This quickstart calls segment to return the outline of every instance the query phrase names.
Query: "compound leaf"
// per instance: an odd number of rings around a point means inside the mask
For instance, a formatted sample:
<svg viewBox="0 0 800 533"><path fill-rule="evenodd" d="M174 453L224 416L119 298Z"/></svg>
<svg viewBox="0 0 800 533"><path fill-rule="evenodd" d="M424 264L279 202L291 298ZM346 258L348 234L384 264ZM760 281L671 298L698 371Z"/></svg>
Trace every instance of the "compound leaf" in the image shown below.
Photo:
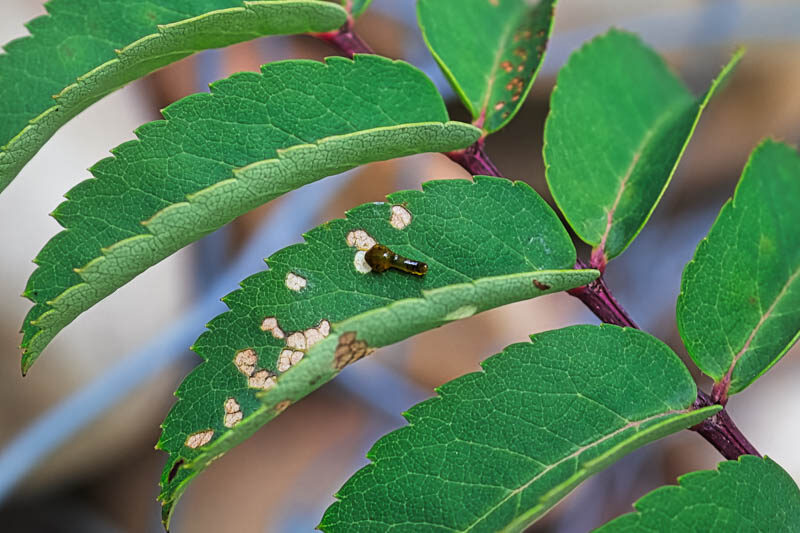
<svg viewBox="0 0 800 533"><path fill-rule="evenodd" d="M39 265L29 280L25 295L35 302L23 325L23 371L27 370L58 331L91 306L152 265L245 212L288 191L368 162L424 152L440 152L466 147L477 139L481 132L468 124L449 122L444 104L431 81L413 66L366 54L352 60L331 57L326 63L304 60L285 61L264 66L261 73L240 73L212 85L210 94L194 94L164 109L165 120L147 124L137 130L138 140L123 144L91 170L95 177L76 186L52 215L66 229L49 241L34 261Z"/></svg>
<svg viewBox="0 0 800 533"><path fill-rule="evenodd" d="M800 490L789 475L771 459L745 455L736 460L720 463L717 470L693 472L680 477L678 481L679 485L662 487L644 496L633 505L637 511L617 518L595 531L599 533L651 533L655 531L666 533L705 533L709 531L741 531L770 533L780 531L800 531Z"/></svg>
<svg viewBox="0 0 800 533"><path fill-rule="evenodd" d="M93 103L122 86L155 70L204 49L217 48L267 35L330 31L345 23L347 14L340 6L316 0L280 0L245 2L238 0L169 1L162 0L52 0L44 5L50 14L32 20L27 26L32 35L10 42L5 46L6 54L0 55L0 154L0 192L8 185L22 168L60 127Z"/></svg>
<svg viewBox="0 0 800 533"><path fill-rule="evenodd" d="M158 447L170 454L162 476L162 500L165 522L188 482L212 460L246 438L288 406L334 377L344 366L363 357L376 348L504 304L586 284L600 274L595 270L572 270L576 253L563 225L544 201L525 183L479 176L474 183L462 179L427 182L421 191L404 191L389 195L387 203L369 203L351 210L345 220L333 220L307 233L305 243L289 247L268 258L269 270L246 279L239 290L224 298L231 311L215 318L193 348L205 361L187 377L176 393L179 399L167 417ZM407 257L427 263L428 273L420 277L397 271L370 272L363 255L376 241Z"/></svg>
<svg viewBox="0 0 800 533"><path fill-rule="evenodd" d="M475 120L475 124L489 133L499 130L511 120L523 103L529 92L541 66L553 23L556 0L419 0L417 4L419 24L428 47Z"/></svg>
<svg viewBox="0 0 800 533"><path fill-rule="evenodd" d="M611 29L606 35L595 38L573 54L560 72L551 99L551 110L546 122L544 154L548 184L557 204L579 237L594 247L592 262L599 267L620 254L634 239L651 215L667 186L701 115L714 93L732 71L743 52L738 50L702 98L696 99L673 74L660 57L632 34Z"/></svg>
<svg viewBox="0 0 800 533"><path fill-rule="evenodd" d="M677 308L677 319L680 333L690 355L700 369L716 380L715 393L719 398L740 392L776 363L800 337L800 231L800 155L786 144L765 140L751 155L732 199L725 204L706 238L699 244L694 257L685 267Z"/></svg>
<svg viewBox="0 0 800 533"><path fill-rule="evenodd" d="M437 389L439 396L411 408L405 416L410 424L381 438L367 454L372 463L357 472L336 495L338 500L327 510L320 527L328 532L409 531L521 531L540 517L582 481L642 445L695 424L721 409L717 406L692 411L697 389L686 367L665 344L642 331L606 326L576 326L534 335L531 342L512 345L483 363L483 371L465 375Z"/></svg>

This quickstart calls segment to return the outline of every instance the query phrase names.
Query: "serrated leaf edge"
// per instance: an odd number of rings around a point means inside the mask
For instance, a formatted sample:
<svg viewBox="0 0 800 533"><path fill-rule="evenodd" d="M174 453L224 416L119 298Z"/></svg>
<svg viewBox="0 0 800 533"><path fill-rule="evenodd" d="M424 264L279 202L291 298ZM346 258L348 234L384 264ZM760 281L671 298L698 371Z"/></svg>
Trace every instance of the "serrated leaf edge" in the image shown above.
<svg viewBox="0 0 800 533"><path fill-rule="evenodd" d="M102 254L75 271L85 282L67 289L46 304L51 308L29 322L40 329L23 346L22 371L26 373L52 338L82 312L149 267L190 243L253 208L301 186L370 162L420 153L410 142L403 150L399 150L397 135L408 136L416 142L427 137L426 151L440 152L463 148L476 140L481 131L468 124L450 121L407 124L376 128L348 134L327 137L310 144L297 145L278 151L278 157L254 163L233 171L233 177L192 194L183 202L166 207L142 223L148 232L125 239L103 249ZM145 261L132 264L128 259L132 248L145 248L150 255L139 252L133 255ZM237 210L232 210L229 204L234 198L243 200ZM171 228L180 226L172 241L165 238ZM303 163L310 155L319 166L315 168ZM109 287L97 287L102 281L117 280ZM344 164L341 159L343 152L352 163ZM298 181L290 181L293 171L300 177ZM224 196L226 202L222 205L213 201ZM193 216L193 224L187 225L186 215ZM86 307L87 300L93 303Z"/></svg>
<svg viewBox="0 0 800 533"><path fill-rule="evenodd" d="M417 1L417 20L426 46L464 105L470 113L473 120L473 124L482 129L485 135L498 131L507 125L519 111L526 100L540 71L546 56L547 46L543 52L538 64L520 98L508 117L501 122L498 126L490 130L484 129L481 121L487 111L488 100L491 96L492 80L486 89L486 96L482 109L476 110L453 73L431 43L421 16L420 7L421 3ZM512 29L516 26L516 19L513 24L509 24L501 35L500 43L507 42ZM500 52L505 49L500 46L491 71L496 71L500 69ZM546 42L549 42L552 33L554 16L552 16L550 25L548 26ZM558 0L553 0L552 9L555 10ZM496 76L489 76L493 81Z"/></svg>
<svg viewBox="0 0 800 533"><path fill-rule="evenodd" d="M245 429L250 423L260 427L282 411L289 403L293 403L332 379L340 371L335 369L334 352L341 335L354 330L360 334L369 328L362 327L365 322L386 324L376 317L385 314L391 316L398 307L412 306L416 309L428 307L438 309L437 320L432 320L420 312L418 316L419 323L412 333L395 338L388 343L379 343L369 348L379 348L429 329L428 324L432 321L441 325L466 317L450 313L469 304L475 306L475 311L469 317L493 307L586 284L600 276L598 270L569 270L537 271L482 278L466 283L456 284L422 292L421 297L403 299L332 324L330 335L314 346L302 360L288 372L279 377L277 386L258 394L265 405L246 417L235 427ZM208 449L181 465L179 469L202 469L228 449L224 446L228 441L241 439L240 433L228 431L210 444ZM164 520L167 524L175 503L191 480L200 471L194 471L170 492L163 491L159 497L164 507ZM481 293L504 296L499 304L488 303L479 298ZM536 287L533 280L549 285L548 289L543 290ZM168 471L174 463L168 463L162 475L162 487ZM572 279L571 283L557 283L565 278ZM463 299L454 299L454 295L461 295ZM267 420L260 419L264 414L268 416ZM180 389L176 394L180 399Z"/></svg>
<svg viewBox="0 0 800 533"><path fill-rule="evenodd" d="M181 49L183 44L203 30L208 19L223 16L256 28L275 13L262 13L261 9L272 11L289 9L312 8L316 10L327 10L331 24L320 24L318 19L307 31L316 32L334 30L346 22L347 14L342 7L336 4L314 0L269 0L265 1L245 1L243 6L211 11L207 13L169 24L156 26L157 32L143 37L115 52L117 57L108 61L77 77L75 82L65 87L55 96L53 105L34 118L4 146L0 147L0 193L4 190L33 156L58 129L92 104L126 84L138 79L141 75L125 76L137 66L162 57L171 58L159 68L204 49ZM232 21L227 25L219 25L219 35L227 35L226 29ZM272 35L298 33L293 27ZM254 31L252 39L266 35ZM224 46L243 41L234 40Z"/></svg>
<svg viewBox="0 0 800 533"><path fill-rule="evenodd" d="M729 387L724 391L725 397L741 392L762 376L780 361L783 357L800 338L800 330L761 372L745 383L736 382L736 387L732 379L732 375L739 360L744 354L765 320L779 300L783 293L800 274L800 269L796 270L786 283L776 299L753 330L743 346L738 352L734 354L734 359L725 374L713 374L698 363L692 345L686 341L684 318L680 310L686 289L687 278L685 273L697 262L696 257L701 248L705 248L708 244L709 235L716 225L718 220L727 212L736 208L736 200L743 177L748 174L755 158L764 147L770 144L781 145L793 150L783 143L768 138L761 141L749 156L734 190L733 194L722 206L709 232L700 240L690 261L685 265L681 277L681 284L676 307L676 322L680 336L691 358L702 372L712 378L718 387L727 378ZM793 153L798 157L796 148Z"/></svg>
<svg viewBox="0 0 800 533"><path fill-rule="evenodd" d="M578 237L586 243L594 247L592 255L602 257L602 265L623 253L638 236L654 212L670 183L701 118L703 112L718 89L726 82L746 51L746 47L740 47L735 50L730 59L712 81L710 86L702 98L694 100L698 103L698 109L691 127L679 153L659 194L638 228L617 253L609 255L600 247L601 241L586 237L581 229L564 209L557 196L553 194L553 199L558 208ZM611 30L590 40L572 55L581 54L596 41L615 33L631 36L636 38L642 46L653 52L669 71L669 66L664 62L663 58L654 51L635 34L612 28ZM549 118L555 114L552 105L545 123L544 141L542 151L545 168L545 178L551 191L549 170L552 166L552 162L547 159L547 128L550 123ZM551 94L551 101L558 88L557 83ZM607 235L614 222L610 222L606 230ZM569 68L570 64L568 60L563 69ZM643 152L646 147L638 152ZM620 190L617 197L621 196Z"/></svg>

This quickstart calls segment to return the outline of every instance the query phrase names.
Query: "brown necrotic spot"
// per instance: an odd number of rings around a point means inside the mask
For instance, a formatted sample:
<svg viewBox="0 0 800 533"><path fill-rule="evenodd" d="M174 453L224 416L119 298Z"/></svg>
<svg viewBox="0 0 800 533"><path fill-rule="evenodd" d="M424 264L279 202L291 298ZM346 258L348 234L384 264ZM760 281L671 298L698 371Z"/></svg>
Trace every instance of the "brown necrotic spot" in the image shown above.
<svg viewBox="0 0 800 533"><path fill-rule="evenodd" d="M513 67L512 63L510 61L506 60L500 64L500 66L505 72L509 73L512 71Z"/></svg>
<svg viewBox="0 0 800 533"><path fill-rule="evenodd" d="M291 401L289 400L282 400L275 405L274 410L276 414L279 414L285 410L291 405Z"/></svg>
<svg viewBox="0 0 800 533"><path fill-rule="evenodd" d="M535 279L532 280L534 286L538 289L544 291L548 290L552 287L539 281Z"/></svg>
<svg viewBox="0 0 800 533"><path fill-rule="evenodd" d="M337 370L341 370L346 366L374 352L374 348L369 348L366 342L362 340L356 340L356 332L345 332L340 336L338 344L334 354L334 366Z"/></svg>

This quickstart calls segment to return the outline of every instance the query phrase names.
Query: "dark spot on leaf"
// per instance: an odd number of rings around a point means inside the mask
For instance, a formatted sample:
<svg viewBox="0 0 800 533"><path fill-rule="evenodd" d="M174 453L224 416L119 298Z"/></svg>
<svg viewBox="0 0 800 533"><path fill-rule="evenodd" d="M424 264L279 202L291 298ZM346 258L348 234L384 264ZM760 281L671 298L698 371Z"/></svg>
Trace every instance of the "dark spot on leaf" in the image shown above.
<svg viewBox="0 0 800 533"><path fill-rule="evenodd" d="M360 341L356 340L356 332L345 332L340 337L335 353L334 367L339 370L373 352L375 350L369 348L364 340Z"/></svg>
<svg viewBox="0 0 800 533"><path fill-rule="evenodd" d="M534 286L538 289L544 291L549 290L551 287L548 285L538 281L539 280L533 279L532 281Z"/></svg>
<svg viewBox="0 0 800 533"><path fill-rule="evenodd" d="M291 405L291 401L289 400L281 400L283 401L277 403L275 406L274 410L276 414L280 414L281 413L285 410Z"/></svg>
<svg viewBox="0 0 800 533"><path fill-rule="evenodd" d="M167 478L167 482L172 482L175 478L179 469L185 462L183 458L180 458L174 463L169 472Z"/></svg>

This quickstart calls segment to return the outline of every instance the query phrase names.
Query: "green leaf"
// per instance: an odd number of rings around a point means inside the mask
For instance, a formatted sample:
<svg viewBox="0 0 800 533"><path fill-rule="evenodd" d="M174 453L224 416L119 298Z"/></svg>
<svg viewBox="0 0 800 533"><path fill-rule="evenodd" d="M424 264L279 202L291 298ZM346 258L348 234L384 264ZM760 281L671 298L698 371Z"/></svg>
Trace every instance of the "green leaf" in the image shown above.
<svg viewBox="0 0 800 533"><path fill-rule="evenodd" d="M56 333L81 313L155 263L246 212L292 189L368 162L424 152L442 152L469 146L481 133L470 125L448 121L444 103L430 80L409 64L367 55L355 59L331 58L325 63L297 59L268 65L260 73L240 73L212 85L212 93L192 95L164 109L165 120L145 125L137 130L138 140L121 145L91 170L95 177L74 187L52 215L67 229L54 237L35 259L38 267L31 277L24 295L35 302L23 325L23 371L27 370Z"/></svg>
<svg viewBox="0 0 800 533"><path fill-rule="evenodd" d="M234 0L171 1L167 0L52 0L45 5L50 14L32 20L27 26L33 36L13 41L5 46L6 54L0 56L0 153L0 192L8 185L22 168L59 128L94 102L130 82L166 65L204 49L217 48L267 35L328 31L341 26L346 19L346 11L333 4L311 0L280 0L249 2Z"/></svg>
<svg viewBox="0 0 800 533"><path fill-rule="evenodd" d="M179 399L167 417L158 447L171 454L161 479L165 522L190 479L206 467L208 463L246 438L288 406L334 377L344 366L370 353L373 349L504 304L586 284L600 274L594 270L572 270L576 253L563 225L544 201L526 184L502 179L478 177L474 183L463 180L444 180L425 183L422 191L404 191L389 195L387 203L369 203L349 211L347 219L330 221L305 235L307 243L292 246L273 255L268 261L270 269L244 280L242 288L223 299L231 310L213 320L193 348L205 361L187 377L176 393ZM381 273L357 271L356 265L374 240L409 258L428 263L428 272L422 278L393 270ZM288 369L288 359L292 353L303 358ZM302 338L318 340L309 351ZM267 379L277 381L263 393Z"/></svg>
<svg viewBox="0 0 800 533"><path fill-rule="evenodd" d="M363 14L369 6L373 0L341 0L341 3L352 17L357 18Z"/></svg>
<svg viewBox="0 0 800 533"><path fill-rule="evenodd" d="M356 473L335 496L339 499L327 510L320 527L328 532L384 531L394 528L406 531L520 531L539 518L581 482L641 445L696 424L719 410L719 406L691 411L697 389L686 367L665 344L642 331L606 326L576 326L534 335L531 342L512 345L483 363L483 371L461 377L438 389L439 396L415 406L405 415L410 424L381 438L366 455L373 462Z"/></svg>
<svg viewBox="0 0 800 533"><path fill-rule="evenodd" d="M419 21L426 43L453 87L471 113L476 125L491 133L503 128L518 111L528 94L541 66L552 27L556 0L527 1L523 0L419 0L417 4Z"/></svg>
<svg viewBox="0 0 800 533"><path fill-rule="evenodd" d="M596 530L597 533L644 532L704 533L712 531L762 532L766 533L800 531L800 491L790 476L771 459L745 455L734 461L727 461L719 464L718 471L696 471L678 478L679 485L662 487L646 495L634 504L637 512L621 516Z"/></svg>
<svg viewBox="0 0 800 533"><path fill-rule="evenodd" d="M632 34L611 30L605 35L595 38L573 54L559 74L551 99L551 110L546 122L544 155L547 181L557 204L579 237L594 247L593 264L601 267L618 255L632 242L649 218L666 188L701 115L714 93L732 71L742 55L742 50L737 51L702 98L696 99L674 75L660 57Z"/></svg>
<svg viewBox="0 0 800 533"><path fill-rule="evenodd" d="M677 320L680 333L690 355L700 369L716 380L715 393L721 398L740 392L776 363L800 337L800 207L800 155L790 147L774 141L766 141L753 151L733 197L725 204L707 237L700 242L693 259L685 267L677 308Z"/></svg>

